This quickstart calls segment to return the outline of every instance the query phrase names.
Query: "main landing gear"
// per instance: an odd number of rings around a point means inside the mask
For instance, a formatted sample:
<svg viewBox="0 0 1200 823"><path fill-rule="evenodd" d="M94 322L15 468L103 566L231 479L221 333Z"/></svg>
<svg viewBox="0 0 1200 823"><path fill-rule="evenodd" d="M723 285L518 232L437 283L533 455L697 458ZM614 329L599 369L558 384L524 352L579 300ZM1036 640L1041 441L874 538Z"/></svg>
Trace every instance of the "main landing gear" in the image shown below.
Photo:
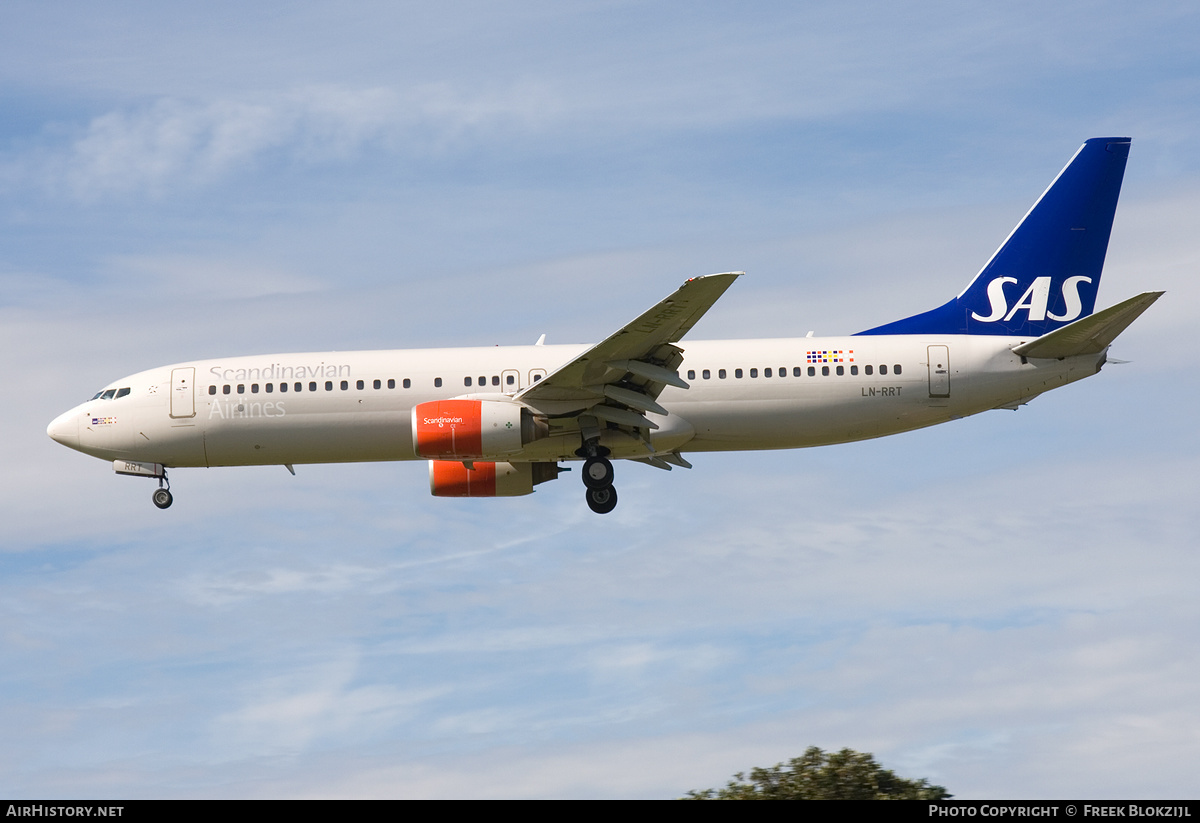
<svg viewBox="0 0 1200 823"><path fill-rule="evenodd" d="M614 472L612 464L607 458L608 450L601 447L593 447L593 453L588 456L583 467L582 478L586 488L586 501L590 509L597 514L606 514L612 511L616 506L618 498L613 484Z"/></svg>
<svg viewBox="0 0 1200 823"><path fill-rule="evenodd" d="M164 468L161 477L159 477L159 488L153 493L152 498L154 505L160 509L165 509L171 506L173 501L173 497L170 491L170 485L166 475L166 469Z"/></svg>
<svg viewBox="0 0 1200 823"><path fill-rule="evenodd" d="M586 494L586 499L588 504L592 511L598 514L607 514L615 509L618 499L615 489L611 486L598 489L587 489Z"/></svg>

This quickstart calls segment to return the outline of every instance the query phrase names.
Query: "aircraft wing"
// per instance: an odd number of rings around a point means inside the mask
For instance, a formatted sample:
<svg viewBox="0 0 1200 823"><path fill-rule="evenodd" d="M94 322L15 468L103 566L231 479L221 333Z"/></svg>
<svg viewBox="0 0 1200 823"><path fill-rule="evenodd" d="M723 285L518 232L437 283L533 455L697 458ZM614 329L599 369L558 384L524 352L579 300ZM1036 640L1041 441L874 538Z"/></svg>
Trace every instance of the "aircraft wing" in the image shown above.
<svg viewBox="0 0 1200 823"><path fill-rule="evenodd" d="M606 339L517 394L516 398L532 406L582 409L591 407L600 419L620 425L655 427L640 414L647 411L666 415L665 411L654 402L665 386L689 387L675 372L683 360L682 350L674 344L686 334L742 272L730 272L689 279L672 294Z"/></svg>

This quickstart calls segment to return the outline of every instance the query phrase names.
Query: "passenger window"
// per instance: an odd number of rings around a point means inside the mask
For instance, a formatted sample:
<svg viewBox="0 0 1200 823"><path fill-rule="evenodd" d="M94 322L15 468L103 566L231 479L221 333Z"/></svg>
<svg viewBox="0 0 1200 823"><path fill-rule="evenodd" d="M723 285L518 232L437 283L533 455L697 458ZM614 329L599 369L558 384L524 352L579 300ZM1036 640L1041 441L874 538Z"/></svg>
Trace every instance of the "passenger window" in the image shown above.
<svg viewBox="0 0 1200 823"><path fill-rule="evenodd" d="M293 388L295 392L301 392L304 385L300 382L295 382ZM315 390L315 385L313 385L311 389Z"/></svg>
<svg viewBox="0 0 1200 823"><path fill-rule="evenodd" d="M468 376L464 378L464 386L469 387L473 386L472 385L472 378Z"/></svg>
<svg viewBox="0 0 1200 823"><path fill-rule="evenodd" d="M711 378L711 373L709 369L704 369L702 372L703 379L707 380Z"/></svg>
<svg viewBox="0 0 1200 823"><path fill-rule="evenodd" d="M765 368L763 375L765 378L769 378L773 376L771 368ZM754 376L753 373L752 371L752 376Z"/></svg>
<svg viewBox="0 0 1200 823"><path fill-rule="evenodd" d="M348 390L349 386L349 382L344 380L340 382L340 390L344 391Z"/></svg>
<svg viewBox="0 0 1200 823"><path fill-rule="evenodd" d="M816 371L814 366L807 366L807 375L811 377L816 375Z"/></svg>
<svg viewBox="0 0 1200 823"><path fill-rule="evenodd" d="M836 374L839 376L845 376L845 367L841 365L836 367Z"/></svg>
<svg viewBox="0 0 1200 823"><path fill-rule="evenodd" d="M887 374L887 366L882 364L879 368L879 372L882 376Z"/></svg>
<svg viewBox="0 0 1200 823"><path fill-rule="evenodd" d="M407 389L411 387L411 380L407 378L404 378L402 384L403 388Z"/></svg>
<svg viewBox="0 0 1200 823"><path fill-rule="evenodd" d="M333 382L331 381L326 381L325 386L325 390L328 391L332 391L333 389Z"/></svg>
<svg viewBox="0 0 1200 823"><path fill-rule="evenodd" d="M245 385L243 384L238 384L237 387L237 394L241 395L245 393Z"/></svg>
<svg viewBox="0 0 1200 823"><path fill-rule="evenodd" d="M850 371L851 375L858 375L859 371L859 369L857 365L853 365L850 367Z"/></svg>
<svg viewBox="0 0 1200 823"><path fill-rule="evenodd" d="M537 382L541 380L543 376L543 375L539 374L535 374L533 377L533 382Z"/></svg>
<svg viewBox="0 0 1200 823"><path fill-rule="evenodd" d="M442 387L442 378L438 377L434 379L434 386L438 388Z"/></svg>
<svg viewBox="0 0 1200 823"><path fill-rule="evenodd" d="M829 376L830 374L830 368L827 366L823 366L821 371L823 376Z"/></svg>
<svg viewBox="0 0 1200 823"><path fill-rule="evenodd" d="M310 381L309 386L309 392L313 392L317 391L317 383L314 381ZM331 384L330 387L331 389Z"/></svg>
<svg viewBox="0 0 1200 823"><path fill-rule="evenodd" d="M507 385L511 386L515 385L515 376L511 374L506 375L506 381Z"/></svg>
<svg viewBox="0 0 1200 823"><path fill-rule="evenodd" d="M279 387L280 392L286 393L288 390L288 384L282 381Z"/></svg>
<svg viewBox="0 0 1200 823"><path fill-rule="evenodd" d="M758 376L758 372L757 368L754 368L750 369L750 377L753 378L757 378Z"/></svg>
<svg viewBox="0 0 1200 823"><path fill-rule="evenodd" d="M208 390L209 395L215 395L217 392L217 386L213 385L209 387L209 392Z"/></svg>
<svg viewBox="0 0 1200 823"><path fill-rule="evenodd" d="M736 368L734 373L736 379L741 379L743 376L743 370L739 368L737 370Z"/></svg>
<svg viewBox="0 0 1200 823"><path fill-rule="evenodd" d="M387 384L387 388L390 389L395 389L395 379L388 379Z"/></svg>
<svg viewBox="0 0 1200 823"><path fill-rule="evenodd" d="M258 393L259 391L259 384L255 383L256 384L251 384L251 393Z"/></svg>
<svg viewBox="0 0 1200 823"><path fill-rule="evenodd" d="M689 381L690 380L694 380L696 376L696 374L694 370L689 370L687 373Z"/></svg>
<svg viewBox="0 0 1200 823"><path fill-rule="evenodd" d="M265 389L267 393L273 393L273 388L274 388L272 383L268 383L265 385Z"/></svg>
<svg viewBox="0 0 1200 823"><path fill-rule="evenodd" d="M500 386L500 379L498 375L492 375L492 386Z"/></svg>
<svg viewBox="0 0 1200 823"><path fill-rule="evenodd" d="M893 373L896 375L900 375L902 372L902 368L900 364L895 364L893 367Z"/></svg>
<svg viewBox="0 0 1200 823"><path fill-rule="evenodd" d="M378 378L373 381L373 388L377 390L381 388L381 382Z"/></svg>
<svg viewBox="0 0 1200 823"><path fill-rule="evenodd" d="M866 365L864 369L865 373L865 374L869 376L873 374L873 366L869 365Z"/></svg>
<svg viewBox="0 0 1200 823"><path fill-rule="evenodd" d="M721 369L719 370L718 371L718 378L721 379L726 379L727 374L725 369Z"/></svg>
<svg viewBox="0 0 1200 823"><path fill-rule="evenodd" d="M229 395L231 391L231 387L229 384L225 384L222 388L222 394Z"/></svg>
<svg viewBox="0 0 1200 823"><path fill-rule="evenodd" d="M356 382L356 388L359 390L363 390L365 386L363 380L359 380L357 381Z"/></svg>
<svg viewBox="0 0 1200 823"><path fill-rule="evenodd" d="M778 370L778 377L787 377L787 371L786 367L780 367Z"/></svg>
<svg viewBox="0 0 1200 823"><path fill-rule="evenodd" d="M793 376L798 377L802 376L802 371L801 367L793 367Z"/></svg>

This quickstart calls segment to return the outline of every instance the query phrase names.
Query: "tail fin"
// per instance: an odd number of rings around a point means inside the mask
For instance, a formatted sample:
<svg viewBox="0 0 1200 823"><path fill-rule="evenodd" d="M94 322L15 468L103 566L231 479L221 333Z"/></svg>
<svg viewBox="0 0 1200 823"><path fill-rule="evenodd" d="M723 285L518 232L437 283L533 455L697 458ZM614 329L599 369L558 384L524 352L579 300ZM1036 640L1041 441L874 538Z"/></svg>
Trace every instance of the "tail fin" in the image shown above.
<svg viewBox="0 0 1200 823"><path fill-rule="evenodd" d="M1116 137L1088 139L960 296L935 309L865 331L858 334L970 334L1038 337L1093 313L1131 139Z"/></svg>

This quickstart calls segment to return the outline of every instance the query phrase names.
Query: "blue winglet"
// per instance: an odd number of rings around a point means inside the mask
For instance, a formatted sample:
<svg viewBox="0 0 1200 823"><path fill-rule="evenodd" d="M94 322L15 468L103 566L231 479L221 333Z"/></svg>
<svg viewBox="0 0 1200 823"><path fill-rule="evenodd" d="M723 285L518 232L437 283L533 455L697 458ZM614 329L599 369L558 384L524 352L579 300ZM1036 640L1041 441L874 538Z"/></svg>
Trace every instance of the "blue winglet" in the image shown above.
<svg viewBox="0 0 1200 823"><path fill-rule="evenodd" d="M864 331L860 335L899 334L970 334L1038 337L1093 312L1131 140L1124 137L1088 139L960 296L935 309Z"/></svg>

